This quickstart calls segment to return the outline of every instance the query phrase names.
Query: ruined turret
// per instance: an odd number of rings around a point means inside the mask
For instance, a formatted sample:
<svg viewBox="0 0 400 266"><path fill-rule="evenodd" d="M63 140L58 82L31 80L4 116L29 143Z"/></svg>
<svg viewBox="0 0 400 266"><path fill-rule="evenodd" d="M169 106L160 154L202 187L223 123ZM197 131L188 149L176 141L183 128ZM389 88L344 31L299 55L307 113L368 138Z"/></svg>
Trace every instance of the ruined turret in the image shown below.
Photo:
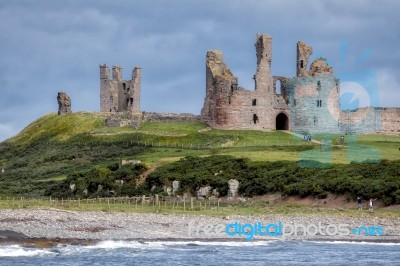
<svg viewBox="0 0 400 266"><path fill-rule="evenodd" d="M313 61L310 67L309 74L310 76L327 75L332 75L333 73L334 72L332 67L328 64L326 59L321 57Z"/></svg>
<svg viewBox="0 0 400 266"><path fill-rule="evenodd" d="M308 61L309 58L313 52L312 47L307 45L302 41L298 41L297 44L297 77L304 77L309 76L307 69Z"/></svg>
<svg viewBox="0 0 400 266"><path fill-rule="evenodd" d="M118 113L122 112L135 113L140 113L140 101L141 79L141 67L135 67L132 72L132 78L129 80L123 80L123 68L116 65L112 66L112 79L110 79L110 70L107 64L103 64L99 66L100 68L100 112L105 112Z"/></svg>
<svg viewBox="0 0 400 266"><path fill-rule="evenodd" d="M59 107L58 110L58 115L62 115L71 113L71 100L69 96L64 92L58 92L57 100L58 102Z"/></svg>
<svg viewBox="0 0 400 266"><path fill-rule="evenodd" d="M201 113L204 120L214 125L225 124L227 119L227 109L231 102L232 95L237 88L237 78L231 72L223 60L223 55L222 51L211 50L207 52L206 59L206 87L207 85L205 102Z"/></svg>
<svg viewBox="0 0 400 266"><path fill-rule="evenodd" d="M256 50L257 62L257 70L255 76L255 90L271 91L272 83L272 78L270 68L271 70L272 50L272 37L267 34L257 34L255 46Z"/></svg>

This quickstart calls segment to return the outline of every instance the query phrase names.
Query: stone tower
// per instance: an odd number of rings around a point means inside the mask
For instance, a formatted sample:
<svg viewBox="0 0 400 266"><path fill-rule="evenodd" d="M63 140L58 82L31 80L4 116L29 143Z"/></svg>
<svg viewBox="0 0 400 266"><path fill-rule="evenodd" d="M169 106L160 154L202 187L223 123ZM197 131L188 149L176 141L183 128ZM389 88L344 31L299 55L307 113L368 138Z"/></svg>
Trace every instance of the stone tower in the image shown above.
<svg viewBox="0 0 400 266"><path fill-rule="evenodd" d="M62 115L71 113L71 100L69 96L64 92L58 92L57 100L58 102L59 107L58 110L58 115Z"/></svg>
<svg viewBox="0 0 400 266"><path fill-rule="evenodd" d="M257 65L257 70L255 76L255 90L267 92L271 90L272 81L271 70L270 72L271 65L272 43L272 39L270 35L264 34L258 34L256 38L255 49L256 47Z"/></svg>
<svg viewBox="0 0 400 266"><path fill-rule="evenodd" d="M125 112L136 113L140 112L140 101L141 79L141 67L135 67L132 72L132 76L131 80L123 80L122 77L123 69L119 66L112 66L112 79L110 79L110 70L107 64L99 65L100 69L100 112Z"/></svg>
<svg viewBox="0 0 400 266"><path fill-rule="evenodd" d="M302 41L298 41L297 44L297 64L296 73L297 77L301 77L308 76L307 66L308 64L308 60L310 56L313 52L312 47L311 47L307 45Z"/></svg>
<svg viewBox="0 0 400 266"><path fill-rule="evenodd" d="M139 113L140 111L140 102L141 82L141 75L142 69L138 66L134 68L132 72L132 76L131 85L134 89L130 91L129 96L128 111L132 112L133 113Z"/></svg>
<svg viewBox="0 0 400 266"><path fill-rule="evenodd" d="M271 36L267 34L257 34L255 43L257 63L257 70L254 76L255 84L254 90L250 91L238 86L238 79L231 72L223 60L221 51L208 51L206 58L206 96L203 108L201 113L204 121L212 126L216 128L228 129L233 128L270 130L275 129L275 118L276 112L280 110L281 104L277 105L279 101L274 90L274 79L271 74L272 42Z"/></svg>
<svg viewBox="0 0 400 266"><path fill-rule="evenodd" d="M340 131L339 120L340 109L339 102L340 89L339 80L335 77L333 69L327 62L326 58L319 58L313 61L308 69L308 61L313 52L312 48L301 41L297 42L297 76L287 80L287 90L288 92L287 99L290 104L288 105L291 116L291 128L296 131L313 133L318 132L324 132L337 133Z"/></svg>

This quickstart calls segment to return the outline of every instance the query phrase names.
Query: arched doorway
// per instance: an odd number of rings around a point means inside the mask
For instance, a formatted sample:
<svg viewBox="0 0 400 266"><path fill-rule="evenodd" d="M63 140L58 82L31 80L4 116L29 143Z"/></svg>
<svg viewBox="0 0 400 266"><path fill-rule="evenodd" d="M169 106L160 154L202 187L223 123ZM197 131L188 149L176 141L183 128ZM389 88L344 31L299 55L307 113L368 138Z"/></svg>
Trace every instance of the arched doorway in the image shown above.
<svg viewBox="0 0 400 266"><path fill-rule="evenodd" d="M279 113L276 117L276 130L289 130L289 120L286 114L282 113Z"/></svg>

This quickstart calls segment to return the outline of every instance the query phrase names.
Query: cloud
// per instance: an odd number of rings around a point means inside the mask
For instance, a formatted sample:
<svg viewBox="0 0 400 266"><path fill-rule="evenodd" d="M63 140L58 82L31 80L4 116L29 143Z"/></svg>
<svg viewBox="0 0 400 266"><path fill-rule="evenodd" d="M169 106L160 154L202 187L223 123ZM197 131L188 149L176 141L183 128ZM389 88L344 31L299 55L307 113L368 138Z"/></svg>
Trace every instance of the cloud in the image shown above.
<svg viewBox="0 0 400 266"><path fill-rule="evenodd" d="M400 4L394 1L381 1L378 6L375 1L288 1L194 0L189 2L182 0L115 1L99 0L80 1L76 0L57 1L47 0L0 1L0 31L2 38L0 45L0 104L2 108L0 119L1 125L11 125L13 131L4 131L0 137L0 141L20 130L33 120L48 112L57 111L56 95L58 91L65 91L72 97L72 110L99 110L99 74L98 65L103 63L121 65L124 69L124 77L129 78L133 67L140 64L143 68L142 87L142 109L148 111L190 112L199 113L203 104L205 92L205 55L207 50L216 49L224 51L224 59L234 74L238 76L240 85L250 89L254 87L253 75L256 69L254 42L256 33L269 33L273 38L272 72L277 75L295 76L296 42L300 39L313 46L316 56L323 55L339 71L343 65L340 59L340 41L348 41L347 62L353 62L364 49L371 49L372 57L360 66L385 72L380 79L386 95L397 95L400 53L396 46L400 41L400 18L397 14ZM381 105L400 106L394 97L381 96Z"/></svg>

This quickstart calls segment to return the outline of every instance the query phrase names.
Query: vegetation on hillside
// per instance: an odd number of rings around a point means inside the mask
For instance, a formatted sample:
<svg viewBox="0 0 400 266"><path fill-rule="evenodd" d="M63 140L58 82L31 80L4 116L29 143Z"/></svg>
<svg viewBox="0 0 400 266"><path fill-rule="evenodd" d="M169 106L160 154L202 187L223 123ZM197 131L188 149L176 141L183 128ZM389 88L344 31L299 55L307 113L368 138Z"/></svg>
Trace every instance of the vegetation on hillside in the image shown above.
<svg viewBox="0 0 400 266"><path fill-rule="evenodd" d="M161 192L161 184L169 185L174 179L182 181L183 189L194 193L199 186L208 184L218 189L221 195L227 194L227 179L238 178L241 182L240 192L244 195L258 195L275 191L291 195L311 195L322 197L329 192L353 196L357 194L382 198L385 194L387 204L397 202L398 162L384 161L380 164L348 164L354 161L362 161L374 152L383 159L400 160L400 136L367 135L358 137L352 145L327 146L322 149L320 145L304 141L284 132L273 132L230 130L215 130L200 122L162 123L145 123L138 129L128 127L116 128L105 127L103 114L82 112L61 116L50 114L38 119L16 136L0 144L0 169L4 168L5 172L0 174L0 196L14 196L34 197L48 195L60 196L68 194L73 197L81 197L85 186L91 184L106 186L116 173L108 167L116 164L122 159L137 159L150 168L153 163L164 165L155 171L141 187L119 190L115 187L108 188L119 195L125 194L150 193L151 186L156 185L156 192ZM80 180L76 192L72 193L66 188L74 181ZM110 169L110 175L104 181L100 178L104 169ZM373 178L363 174L363 167L373 174ZM307 169L299 166L314 166L324 169ZM97 192L91 189L86 196L95 196ZM215 173L222 170L223 174L214 176ZM327 136L333 138L332 144L337 136Z"/></svg>
<svg viewBox="0 0 400 266"><path fill-rule="evenodd" d="M373 198L381 199L386 205L395 204L400 204L400 161L382 161L378 163L354 163L347 165L335 165L324 168L301 168L297 162L282 161L272 162L252 162L247 159L240 159L229 156L211 156L206 158L196 157L189 157L159 168L148 176L146 180L147 191L155 186L156 192L160 192L163 186L171 186L172 181L177 180L181 182L181 191L195 194L200 187L209 186L216 188L221 195L226 195L228 190L228 180L233 179L240 181L239 192L245 196L252 196L278 192L284 195L314 196L318 198L325 198L328 192L340 195L346 195L352 199L359 197L366 199Z"/></svg>
<svg viewBox="0 0 400 266"><path fill-rule="evenodd" d="M141 164L120 166L116 163L106 167L98 169L94 168L90 170L78 172L70 175L63 181L50 187L45 191L45 195L60 198L76 198L99 197L124 196L143 195L144 191L137 187L137 182L141 175L146 170L145 166Z"/></svg>
<svg viewBox="0 0 400 266"><path fill-rule="evenodd" d="M319 198L324 198L330 193L341 195L345 195L350 199L361 197L365 199L374 198L381 199L386 205L395 204L400 204L400 161L383 161L379 163L355 163L347 165L336 165L325 168L301 168L297 162L284 161L270 162L252 162L248 159L236 158L229 156L210 156L208 157L188 157L158 168L148 176L143 185L136 186L136 181L139 175L144 168L140 165L119 168L113 167L93 170L70 175L65 181L47 191L48 195L60 197L89 197L117 195L124 196L159 194L165 194L164 187L172 187L172 182L176 180L180 181L181 187L178 194L188 193L195 195L201 187L210 186L218 191L220 196L226 196L228 192L228 181L233 178L240 182L239 191L242 196L254 196L280 192L283 195L313 196ZM120 179L125 181L126 186L120 186L115 182ZM70 184L79 184L73 192L70 188ZM85 189L89 192L86 196L82 193ZM98 190L99 184L102 189Z"/></svg>

